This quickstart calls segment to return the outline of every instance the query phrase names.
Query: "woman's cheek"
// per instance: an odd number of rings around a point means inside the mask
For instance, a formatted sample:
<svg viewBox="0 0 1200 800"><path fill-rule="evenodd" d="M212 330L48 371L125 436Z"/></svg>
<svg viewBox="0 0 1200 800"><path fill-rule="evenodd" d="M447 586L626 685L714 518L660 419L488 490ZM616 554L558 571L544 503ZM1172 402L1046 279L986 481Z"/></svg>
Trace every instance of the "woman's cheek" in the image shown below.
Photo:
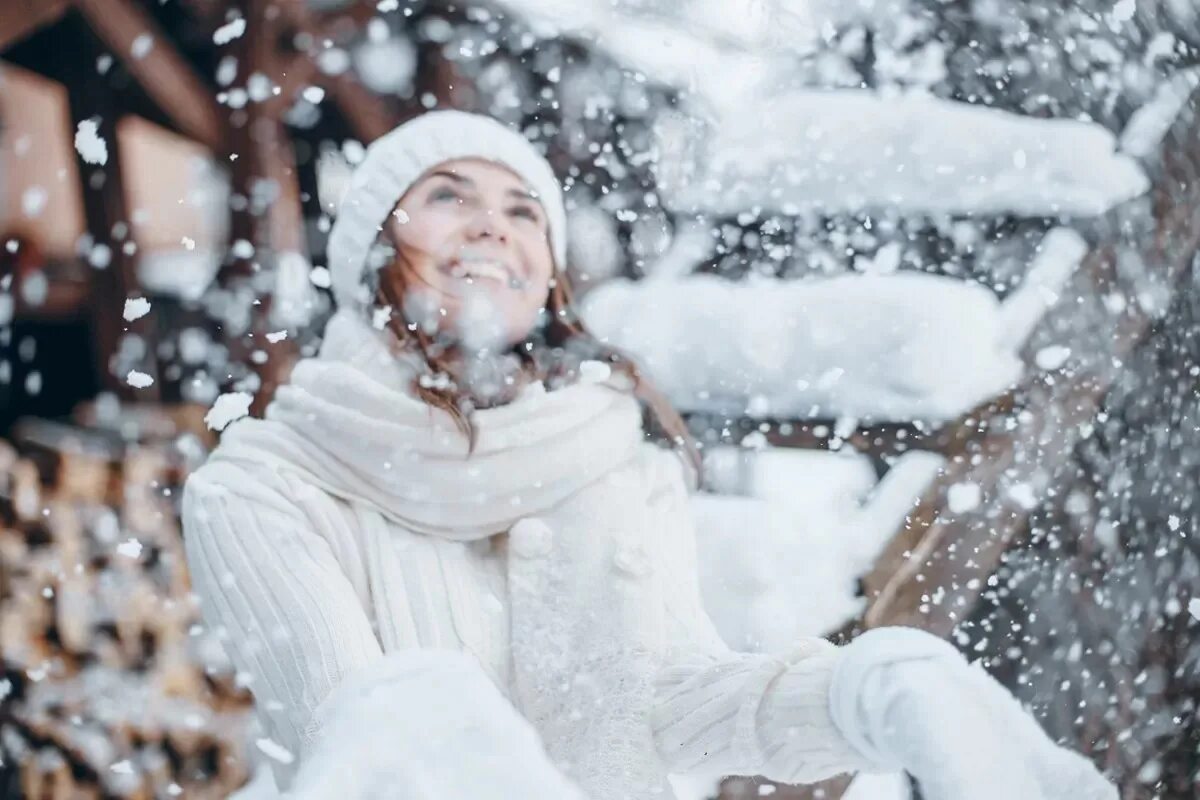
<svg viewBox="0 0 1200 800"><path fill-rule="evenodd" d="M516 344L526 338L535 326L541 306L536 300L536 298L529 295L523 295L520 300L515 303L510 315L509 321L510 343Z"/></svg>

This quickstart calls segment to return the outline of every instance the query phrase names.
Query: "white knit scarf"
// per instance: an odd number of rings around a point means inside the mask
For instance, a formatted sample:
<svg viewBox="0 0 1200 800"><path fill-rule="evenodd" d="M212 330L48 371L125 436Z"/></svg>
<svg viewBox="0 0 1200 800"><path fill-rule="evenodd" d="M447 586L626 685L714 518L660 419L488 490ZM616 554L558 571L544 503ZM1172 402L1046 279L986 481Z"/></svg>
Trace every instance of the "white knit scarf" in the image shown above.
<svg viewBox="0 0 1200 800"><path fill-rule="evenodd" d="M547 391L535 382L507 405L475 411L470 417L477 434L474 452L448 414L424 403L409 390L417 365L394 356L378 332L351 314L340 311L329 323L320 356L298 362L287 385L280 387L263 420L241 420L226 432L214 457L289 471L351 503L364 504L411 532L459 540L474 540L510 530L526 519L550 512L564 501L574 502L638 457L643 440L640 411L622 375ZM593 795L608 799L670 797L655 762L646 719L655 654L646 621L658 612L655 590L623 592L614 603L611 553L618 542L636 541L656 525L652 509L628 508L607 500L587 506L598 509L578 542L555 549L549 563L532 569L526 559L510 558L509 575L514 678L524 712L538 728L551 755ZM553 694L575 684L584 670L591 674L588 720L568 719L572 706Z"/></svg>

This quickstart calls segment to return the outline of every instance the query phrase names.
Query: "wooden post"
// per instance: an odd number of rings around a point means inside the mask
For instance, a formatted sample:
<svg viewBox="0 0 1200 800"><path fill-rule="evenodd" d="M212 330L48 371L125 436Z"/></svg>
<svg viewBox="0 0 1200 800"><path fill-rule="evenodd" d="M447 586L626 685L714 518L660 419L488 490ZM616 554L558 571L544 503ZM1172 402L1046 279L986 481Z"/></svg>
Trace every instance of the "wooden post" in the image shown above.
<svg viewBox="0 0 1200 800"><path fill-rule="evenodd" d="M263 0L243 0L238 4L247 24L246 32L228 48L237 61L237 76L232 85L251 94L242 107L229 110L228 157L231 163L233 199L231 238L252 243L255 255L248 257L239 253L219 272L218 281L225 286L250 284L259 303L252 309L250 331L226 331L231 360L246 363L251 352L261 347L269 353L267 362L258 366L260 385L251 410L261 414L277 386L286 380L297 353L290 339L267 348L264 337L268 331L273 287L262 284L263 270L284 254L308 255L295 153L282 117L284 107L272 90L290 64L276 45L290 30L278 7Z"/></svg>
<svg viewBox="0 0 1200 800"><path fill-rule="evenodd" d="M89 268L93 327L102 385L125 399L159 399L158 383L136 390L127 383L124 375L115 374L113 359L118 350L124 330L135 326L145 330L151 322L146 318L130 325L123 320L124 302L138 290L134 254L125 251L125 243L132 240L132 229L121 169L121 156L117 141L118 101L102 76L98 75L92 62L93 47L75 51L70 68L72 79L67 82L71 118L75 129L66 133L73 142L79 124L92 122L108 153L104 164L90 164L76 152L82 197L88 229L93 245ZM140 369L155 378L151 351L142 361Z"/></svg>

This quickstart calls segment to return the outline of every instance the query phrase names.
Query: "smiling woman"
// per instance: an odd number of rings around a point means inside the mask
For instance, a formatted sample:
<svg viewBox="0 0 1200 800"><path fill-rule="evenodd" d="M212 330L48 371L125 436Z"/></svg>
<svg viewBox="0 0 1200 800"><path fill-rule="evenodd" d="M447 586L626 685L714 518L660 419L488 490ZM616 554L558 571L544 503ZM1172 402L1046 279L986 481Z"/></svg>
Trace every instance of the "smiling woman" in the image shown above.
<svg viewBox="0 0 1200 800"><path fill-rule="evenodd" d="M780 782L811 782L845 771L911 770L930 800L1111 800L1113 793L1088 762L1054 745L995 682L969 668L952 646L918 630L877 629L841 649L822 639L799 639L785 655L733 652L721 639L701 603L687 476L673 454L646 440L641 405L648 403L676 446L689 443L678 416L639 377L631 363L589 335L576 318L562 269L566 229L561 191L546 159L517 133L486 117L435 111L375 141L356 173L330 237L329 256L340 308L328 324L318 356L300 361L261 419L239 419L186 487L182 506L189 568L208 624L224 632L233 663L248 676L271 741L288 749L273 770L295 800L329 796L332 785L348 800L377 798L570 796L567 781L589 798L674 798L669 776L762 775ZM422 650L459 651L458 667L420 669ZM421 719L414 698L477 698L455 710L439 700L433 719ZM481 776L481 763L506 766L464 793L441 781ZM513 742L531 742L533 769L518 766ZM371 255L381 238L392 246L376 261ZM427 745L446 759L423 757L418 743Z"/></svg>

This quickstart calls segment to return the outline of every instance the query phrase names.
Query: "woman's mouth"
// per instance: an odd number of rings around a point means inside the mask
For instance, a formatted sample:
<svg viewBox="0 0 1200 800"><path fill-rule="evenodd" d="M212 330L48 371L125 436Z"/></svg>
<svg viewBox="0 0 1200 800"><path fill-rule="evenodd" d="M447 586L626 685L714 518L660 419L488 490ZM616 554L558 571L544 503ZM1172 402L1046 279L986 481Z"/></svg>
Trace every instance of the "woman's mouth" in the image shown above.
<svg viewBox="0 0 1200 800"><path fill-rule="evenodd" d="M469 283L480 281L494 281L509 288L518 289L522 288L525 284L508 265L495 259L479 258L454 259L440 268L442 272L456 279L465 280Z"/></svg>

